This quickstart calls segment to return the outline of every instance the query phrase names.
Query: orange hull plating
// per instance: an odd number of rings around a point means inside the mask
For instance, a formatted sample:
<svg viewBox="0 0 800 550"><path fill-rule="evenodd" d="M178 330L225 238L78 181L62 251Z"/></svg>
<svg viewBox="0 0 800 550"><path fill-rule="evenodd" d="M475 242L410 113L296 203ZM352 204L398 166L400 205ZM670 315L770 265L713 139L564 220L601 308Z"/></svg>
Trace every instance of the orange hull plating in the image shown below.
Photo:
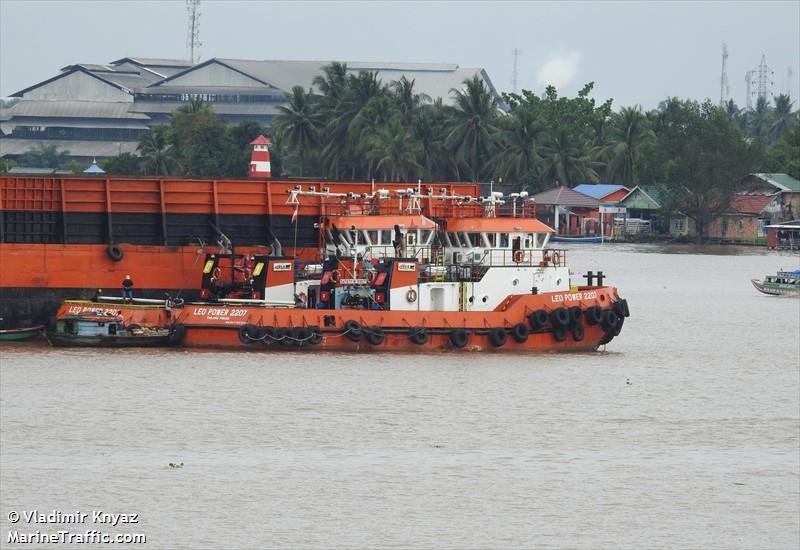
<svg viewBox="0 0 800 550"><path fill-rule="evenodd" d="M583 337L578 339L570 329L562 341L557 340L551 325L530 333L524 342L518 342L510 335L501 346L492 345L489 329L503 328L507 333L520 322L529 328L527 316L537 310L552 311L559 308L579 306L583 310L596 305L606 310L619 298L614 287L582 287L577 291L512 296L497 311L487 312L329 310L266 307L262 306L192 303L168 313L161 307L135 306L85 302L67 302L60 308L58 317L98 308L121 312L127 324L134 323L144 326L182 325L184 332L182 342L184 346L268 350L308 350L319 349L341 351L425 351L453 349L448 333L457 329L465 329L469 335L465 350L527 351L594 350L609 339L609 333L599 324L590 324L582 318ZM322 334L319 343L310 343L281 345L266 337L242 337L242 328L251 325L262 331L267 327L294 329L302 327L320 327ZM346 325L353 320L366 329L379 327L385 336L381 344L373 345L364 338L354 341L348 337ZM412 343L408 331L413 327L424 327L430 334L424 344Z"/></svg>

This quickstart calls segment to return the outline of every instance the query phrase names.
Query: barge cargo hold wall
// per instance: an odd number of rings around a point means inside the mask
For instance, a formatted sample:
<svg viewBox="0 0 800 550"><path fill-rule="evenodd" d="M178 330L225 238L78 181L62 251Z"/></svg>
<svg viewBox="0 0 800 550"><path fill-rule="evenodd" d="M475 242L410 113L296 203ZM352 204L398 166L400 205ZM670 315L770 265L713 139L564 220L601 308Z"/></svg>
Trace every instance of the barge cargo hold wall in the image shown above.
<svg viewBox="0 0 800 550"><path fill-rule="evenodd" d="M303 196L299 208L297 225L291 221L296 206L288 203L289 191L301 185L303 190L328 188L335 193L371 194L377 189L402 190L416 185L363 182L174 179L164 178L46 177L0 175L0 316L7 327L41 321L54 312L63 299L92 297L99 287L108 293L119 293L119 285L127 273L132 275L138 297L163 298L166 291L192 300L201 280L197 257L219 250L217 229L230 239L238 253L266 254L274 237L282 243L284 253L315 260L320 238L314 225L319 221L324 206L332 206L337 200ZM424 184L420 191L457 193L478 196L479 186L471 184ZM111 245L122 252L122 258L111 258Z"/></svg>

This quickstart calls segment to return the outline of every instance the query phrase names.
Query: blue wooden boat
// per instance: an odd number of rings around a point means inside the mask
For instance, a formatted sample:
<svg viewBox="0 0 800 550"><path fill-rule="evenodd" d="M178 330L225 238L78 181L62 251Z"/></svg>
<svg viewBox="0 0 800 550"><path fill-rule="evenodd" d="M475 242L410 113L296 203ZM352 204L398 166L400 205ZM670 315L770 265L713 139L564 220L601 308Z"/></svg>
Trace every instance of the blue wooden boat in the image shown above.
<svg viewBox="0 0 800 550"><path fill-rule="evenodd" d="M550 237L550 241L558 242L577 243L599 243L603 242L603 237L599 236L589 237L572 237L554 235Z"/></svg>

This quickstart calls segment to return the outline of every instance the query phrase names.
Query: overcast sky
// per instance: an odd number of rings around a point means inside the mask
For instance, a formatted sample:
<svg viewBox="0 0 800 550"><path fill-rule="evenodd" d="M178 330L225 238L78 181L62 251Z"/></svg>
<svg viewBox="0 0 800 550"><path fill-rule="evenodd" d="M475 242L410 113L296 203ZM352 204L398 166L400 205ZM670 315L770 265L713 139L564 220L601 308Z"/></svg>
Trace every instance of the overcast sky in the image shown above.
<svg viewBox="0 0 800 550"><path fill-rule="evenodd" d="M614 98L614 106L640 104L649 110L668 96L719 101L722 42L729 46L728 71L731 97L742 107L745 103L745 71L758 66L762 53L773 71L774 94L788 90L787 67L792 67L791 91L797 108L800 89L800 0L712 2L394 2L275 2L202 0L200 24L201 60L217 57L252 59L319 60L455 63L465 67L483 67L499 91L511 91L513 48L522 50L518 63L518 87L541 93L547 83L556 84L562 94L573 95L585 82L595 81L595 98ZM42 1L0 0L0 96L6 96L54 75L65 65L77 63L106 63L122 57L187 58L185 1Z"/></svg>

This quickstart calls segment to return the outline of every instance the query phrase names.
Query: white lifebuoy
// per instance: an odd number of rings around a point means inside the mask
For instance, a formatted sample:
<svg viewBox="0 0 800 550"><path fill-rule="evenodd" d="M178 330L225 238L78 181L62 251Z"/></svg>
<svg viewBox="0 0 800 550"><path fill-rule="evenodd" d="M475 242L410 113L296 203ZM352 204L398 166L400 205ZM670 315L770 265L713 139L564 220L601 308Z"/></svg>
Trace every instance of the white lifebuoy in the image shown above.
<svg viewBox="0 0 800 550"><path fill-rule="evenodd" d="M406 296L406 300L410 303L412 303L416 301L417 297L417 291L412 288L407 291Z"/></svg>
<svg viewBox="0 0 800 550"><path fill-rule="evenodd" d="M560 253L556 251L556 252L553 253L552 260L553 261L554 265L560 266Z"/></svg>
<svg viewBox="0 0 800 550"><path fill-rule="evenodd" d="M523 250L515 250L512 256L513 260L515 263L519 263L523 262L524 258L524 254Z"/></svg>
<svg viewBox="0 0 800 550"><path fill-rule="evenodd" d="M300 292L297 296L299 300L302 304L306 304L307 302L307 297L306 293L302 292Z"/></svg>

